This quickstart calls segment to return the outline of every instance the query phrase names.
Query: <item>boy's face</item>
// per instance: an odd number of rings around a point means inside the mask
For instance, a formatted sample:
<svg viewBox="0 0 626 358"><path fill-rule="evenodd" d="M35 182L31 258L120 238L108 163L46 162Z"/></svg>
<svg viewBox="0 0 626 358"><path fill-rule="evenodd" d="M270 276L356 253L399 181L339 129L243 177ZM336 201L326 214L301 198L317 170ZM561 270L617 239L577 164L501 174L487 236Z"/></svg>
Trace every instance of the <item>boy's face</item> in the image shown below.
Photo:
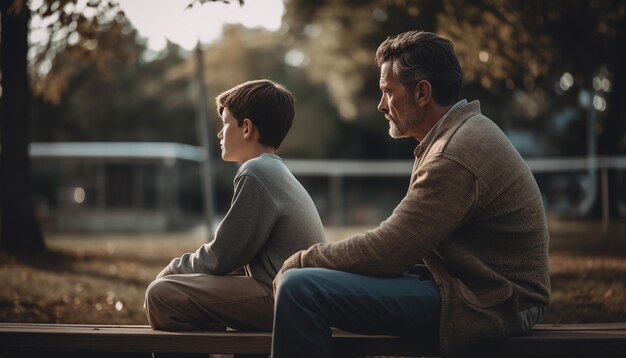
<svg viewBox="0 0 626 358"><path fill-rule="evenodd" d="M237 121L228 108L224 108L221 115L222 124L222 128L217 136L220 140L221 153L223 161L234 162L244 162L243 154L246 144L246 140L244 136L244 126L239 127Z"/></svg>

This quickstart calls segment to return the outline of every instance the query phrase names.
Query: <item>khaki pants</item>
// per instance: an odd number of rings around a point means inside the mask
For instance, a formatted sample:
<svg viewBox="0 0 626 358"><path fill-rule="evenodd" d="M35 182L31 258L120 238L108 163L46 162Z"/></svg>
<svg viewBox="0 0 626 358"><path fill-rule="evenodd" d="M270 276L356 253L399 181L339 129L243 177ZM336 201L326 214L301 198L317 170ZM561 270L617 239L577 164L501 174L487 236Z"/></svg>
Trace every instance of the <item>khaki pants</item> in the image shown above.
<svg viewBox="0 0 626 358"><path fill-rule="evenodd" d="M272 330L274 300L271 287L261 283L250 276L218 276L206 274L179 274L162 277L152 282L146 292L146 309L149 322L153 329L177 331L202 330L224 330L227 326L239 330L259 330L268 331Z"/></svg>

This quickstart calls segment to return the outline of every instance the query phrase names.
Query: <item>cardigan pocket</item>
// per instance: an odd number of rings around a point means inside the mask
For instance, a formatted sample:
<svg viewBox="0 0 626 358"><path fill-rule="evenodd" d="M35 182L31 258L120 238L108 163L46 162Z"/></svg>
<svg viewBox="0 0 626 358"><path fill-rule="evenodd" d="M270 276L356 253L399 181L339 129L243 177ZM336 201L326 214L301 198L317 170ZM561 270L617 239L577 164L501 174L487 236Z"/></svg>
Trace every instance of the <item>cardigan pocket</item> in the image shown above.
<svg viewBox="0 0 626 358"><path fill-rule="evenodd" d="M500 287L486 291L484 293L477 295L459 279L454 279L462 299L467 303L478 308L489 308L494 307L502 303L511 297L513 293L513 291L511 283L507 281L503 281Z"/></svg>

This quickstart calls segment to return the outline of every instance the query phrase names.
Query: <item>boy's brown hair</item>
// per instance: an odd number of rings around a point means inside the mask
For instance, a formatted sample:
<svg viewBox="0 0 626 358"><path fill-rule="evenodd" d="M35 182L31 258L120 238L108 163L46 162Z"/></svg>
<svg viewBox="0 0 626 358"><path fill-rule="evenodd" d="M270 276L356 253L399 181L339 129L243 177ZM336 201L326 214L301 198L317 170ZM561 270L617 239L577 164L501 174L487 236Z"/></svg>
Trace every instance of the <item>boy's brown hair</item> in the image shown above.
<svg viewBox="0 0 626 358"><path fill-rule="evenodd" d="M244 82L222 93L216 97L217 112L221 116L225 107L229 109L241 127L244 119L248 118L259 130L259 143L273 147L278 148L286 136L292 124L295 113L294 99L292 94L282 85L263 79Z"/></svg>

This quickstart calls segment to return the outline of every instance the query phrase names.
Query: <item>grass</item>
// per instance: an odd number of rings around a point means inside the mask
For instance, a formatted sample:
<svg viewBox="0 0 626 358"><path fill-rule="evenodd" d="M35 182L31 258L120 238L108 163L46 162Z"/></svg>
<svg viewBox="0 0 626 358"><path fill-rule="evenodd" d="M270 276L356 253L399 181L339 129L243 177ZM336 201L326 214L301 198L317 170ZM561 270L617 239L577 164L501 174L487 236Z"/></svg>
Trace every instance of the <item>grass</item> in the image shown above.
<svg viewBox="0 0 626 358"><path fill-rule="evenodd" d="M626 222L617 224L609 234L602 235L600 224L580 223L568 223L568 227L560 228L556 222L551 228L552 236L550 250L550 263L552 290L551 301L543 321L547 323L581 323L626 322Z"/></svg>
<svg viewBox="0 0 626 358"><path fill-rule="evenodd" d="M131 235L49 236L47 240L49 252L35 257L0 255L0 321L9 322L135 324L148 324L142 307L145 289L163 267L175 256L198 247L202 239L192 234L161 234L157 235Z"/></svg>
<svg viewBox="0 0 626 358"><path fill-rule="evenodd" d="M40 255L25 255L11 256L0 252L0 322L78 323L93 324L148 324L142 307L145 288L164 266L174 257L197 248L202 242L202 236L192 233L171 234L109 235L48 235L47 242L50 252ZM614 225L611 235L602 235L599 223L562 222L551 221L551 275L553 292L552 301L542 322L552 323L618 322L626 320L626 223ZM329 239L335 241L356 232L361 232L365 228L327 228Z"/></svg>

